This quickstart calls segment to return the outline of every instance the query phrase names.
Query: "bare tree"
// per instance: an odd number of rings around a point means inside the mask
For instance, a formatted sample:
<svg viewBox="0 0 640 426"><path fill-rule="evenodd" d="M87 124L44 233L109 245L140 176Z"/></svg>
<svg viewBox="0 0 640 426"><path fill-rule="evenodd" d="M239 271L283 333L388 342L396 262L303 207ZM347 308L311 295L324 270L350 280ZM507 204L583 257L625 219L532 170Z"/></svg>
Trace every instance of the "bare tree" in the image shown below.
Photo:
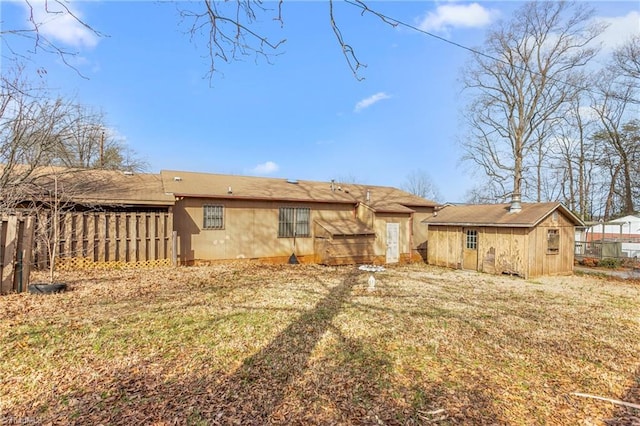
<svg viewBox="0 0 640 426"><path fill-rule="evenodd" d="M232 0L223 2L214 0L200 0L189 2L175 1L181 19L193 43L203 42L209 62L207 74L210 80L219 69L219 62L229 62L251 58L255 60L263 59L270 63L273 57L279 55L286 39L272 35L270 26L264 24L269 21L281 29L284 25L283 12L284 0L271 3L260 0ZM5 47L5 57L11 56L29 60L34 53L42 52L56 55L68 66L80 74L70 60L79 53L66 47L47 36L43 28L47 20L58 17L64 17L97 37L107 37L74 11L69 2L62 0L47 0L35 2L22 0L27 12L27 19L17 28L0 28L0 38ZM339 23L334 0L330 0L326 3L329 24L347 64L357 79L362 79L358 72L366 65L359 60L354 49L344 37ZM367 2L360 0L345 0L345 4L349 5L362 15L373 15L387 25L396 26L401 23L369 7ZM26 38L32 42L30 51L21 51L14 49L13 38ZM47 73L43 68L38 72Z"/></svg>
<svg viewBox="0 0 640 426"><path fill-rule="evenodd" d="M131 149L107 126L104 114L78 104L74 104L71 113L64 118L67 123L67 133L62 136L54 157L51 162L52 164L74 168L95 168L115 170L138 171L144 171L147 167L146 163Z"/></svg>
<svg viewBox="0 0 640 426"><path fill-rule="evenodd" d="M18 198L23 184L29 182L34 169L40 165L50 161L51 155L63 134L67 131L64 118L69 114L70 104L62 98L49 98L41 87L35 87L26 82L22 74L23 68L17 67L1 77L0 84L0 187L1 209L10 210L14 207L14 201Z"/></svg>
<svg viewBox="0 0 640 426"><path fill-rule="evenodd" d="M436 201L442 201L441 194L428 172L421 170L414 170L409 173L406 178L405 183L401 185L401 189L402 189L414 195L424 198Z"/></svg>
<svg viewBox="0 0 640 426"><path fill-rule="evenodd" d="M629 39L626 43L614 51L613 56L613 62L614 68L618 69L622 74L624 76L635 80L635 84L636 86L640 85L640 34L636 34Z"/></svg>
<svg viewBox="0 0 640 426"><path fill-rule="evenodd" d="M562 198L565 204L583 220L591 219L593 212L589 209L593 207L592 202L595 190L595 177L599 169L597 165L598 152L596 145L589 136L593 132L594 118L584 112L584 101L583 96L576 96L565 114L560 125L555 128L556 143L553 149L553 161L556 168L562 172L558 177L561 181Z"/></svg>
<svg viewBox="0 0 640 426"><path fill-rule="evenodd" d="M564 105L574 97L580 84L576 71L588 63L599 50L589 43L605 29L592 23L593 10L582 5L562 2L531 2L518 9L511 20L501 23L489 32L483 48L473 55L472 61L463 72L464 87L471 97L467 112L470 136L463 141L463 160L470 162L485 173L495 188L501 188L503 197L509 194L523 195L523 181L528 163L538 164L551 128L562 119Z"/></svg>
<svg viewBox="0 0 640 426"><path fill-rule="evenodd" d="M34 181L34 170L45 165L58 165L76 168L99 168L136 171L144 168L144 164L132 150L128 149L124 143L110 136L101 116L87 114L88 109L81 107L66 99L59 97L52 97L42 85L31 85L24 76L22 67L16 67L0 77L0 210L11 211L25 196L27 187ZM105 132L107 137L102 139Z"/></svg>
<svg viewBox="0 0 640 426"><path fill-rule="evenodd" d="M105 35L96 30L72 9L68 1L62 0L52 0L36 1L24 0L23 4L27 12L27 17L18 27L10 27L6 25L0 26L0 40L4 47L3 55L5 59L12 59L29 60L32 55L42 52L55 55L66 65L80 74L79 70L71 63L71 58L77 56L79 52L66 47L47 36L42 28L49 19L64 18L70 19L99 38ZM26 51L16 49L13 40L17 38L26 39L31 42L31 48ZM37 73L46 74L46 70L40 68Z"/></svg>
<svg viewBox="0 0 640 426"><path fill-rule="evenodd" d="M601 158L603 166L611 172L605 210L605 217L609 218L619 209L621 213L627 214L635 212L633 191L634 187L634 166L640 159L640 145L634 136L637 120L628 121L628 111L634 99L635 86L626 79L620 80L608 70L603 70L597 78L598 84L593 96L591 108L598 120L599 131L593 135L593 139L598 143L604 155ZM620 199L620 205L616 208L614 201L617 195Z"/></svg>

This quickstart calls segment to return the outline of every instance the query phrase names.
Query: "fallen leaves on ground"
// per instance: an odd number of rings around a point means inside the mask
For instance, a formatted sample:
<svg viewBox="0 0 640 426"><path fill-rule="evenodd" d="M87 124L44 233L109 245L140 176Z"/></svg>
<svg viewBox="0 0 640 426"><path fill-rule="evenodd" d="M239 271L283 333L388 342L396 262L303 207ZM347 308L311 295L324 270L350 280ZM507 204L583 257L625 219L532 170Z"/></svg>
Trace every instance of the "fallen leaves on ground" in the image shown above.
<svg viewBox="0 0 640 426"><path fill-rule="evenodd" d="M369 274L352 267L234 263L202 267L65 273L59 277L70 285L67 293L43 296L17 294L0 297L0 424L190 424L561 424L635 424L640 412L571 395L576 391L638 403L640 337L640 286L586 276L541 278L533 281L414 265L398 266L376 273L376 289L369 290Z"/></svg>

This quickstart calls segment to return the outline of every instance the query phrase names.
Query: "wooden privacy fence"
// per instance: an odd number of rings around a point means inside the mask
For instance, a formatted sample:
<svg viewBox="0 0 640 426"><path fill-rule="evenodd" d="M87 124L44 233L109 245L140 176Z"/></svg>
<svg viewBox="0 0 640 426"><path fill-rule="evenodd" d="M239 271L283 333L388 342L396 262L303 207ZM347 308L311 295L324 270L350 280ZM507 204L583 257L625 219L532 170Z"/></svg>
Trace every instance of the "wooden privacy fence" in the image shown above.
<svg viewBox="0 0 640 426"><path fill-rule="evenodd" d="M6 294L12 292L21 292L27 290L29 282L31 259L35 219L31 216L12 215L2 217L0 223L0 267L1 273L0 290L0 294Z"/></svg>
<svg viewBox="0 0 640 426"><path fill-rule="evenodd" d="M60 270L98 268L153 267L155 266L170 265L174 263L174 246L173 217L172 212L84 212L65 212L60 215L58 222L58 241L56 257L56 268ZM36 246L36 263L39 268L46 268L50 261L53 231L53 219L51 211L38 215Z"/></svg>

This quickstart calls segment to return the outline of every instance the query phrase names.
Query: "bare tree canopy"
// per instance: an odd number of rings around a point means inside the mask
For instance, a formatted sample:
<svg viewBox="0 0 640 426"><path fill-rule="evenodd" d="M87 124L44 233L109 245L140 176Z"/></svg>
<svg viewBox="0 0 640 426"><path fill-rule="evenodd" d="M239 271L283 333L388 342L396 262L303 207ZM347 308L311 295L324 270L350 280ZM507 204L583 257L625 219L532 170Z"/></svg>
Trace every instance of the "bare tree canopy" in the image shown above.
<svg viewBox="0 0 640 426"><path fill-rule="evenodd" d="M25 190L25 185L33 184L34 172L38 167L46 165L58 165L75 168L101 168L106 169L139 171L145 169L145 164L136 153L115 137L105 123L104 116L60 96L52 96L42 84L34 85L25 78L22 67L15 67L0 76L0 208L12 208L14 202L21 197L20 192Z"/></svg>
<svg viewBox="0 0 640 426"><path fill-rule="evenodd" d="M580 85L579 71L597 54L598 48L589 43L605 29L592 21L593 10L582 4L562 2L530 2L518 9L510 20L500 23L489 32L484 45L463 71L463 84L470 98L466 113L469 132L462 142L465 159L487 175L492 192L502 199L514 194L533 199L542 197L540 170L547 154L547 144L553 128L563 117L565 104L572 99Z"/></svg>
<svg viewBox="0 0 640 426"><path fill-rule="evenodd" d="M402 189L414 195L434 201L442 201L442 196L437 186L433 181L429 173L423 170L414 170L408 174L405 181L401 186Z"/></svg>
<svg viewBox="0 0 640 426"><path fill-rule="evenodd" d="M614 51L613 57L614 67L621 71L624 76L631 78L635 80L636 85L640 85L640 34L637 34L632 37L623 45Z"/></svg>

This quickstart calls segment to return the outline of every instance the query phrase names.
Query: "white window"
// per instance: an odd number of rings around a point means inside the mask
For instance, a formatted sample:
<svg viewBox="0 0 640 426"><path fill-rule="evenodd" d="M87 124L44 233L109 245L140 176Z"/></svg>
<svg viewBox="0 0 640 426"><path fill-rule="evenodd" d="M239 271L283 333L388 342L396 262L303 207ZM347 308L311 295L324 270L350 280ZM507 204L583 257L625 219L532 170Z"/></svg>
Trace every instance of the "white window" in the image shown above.
<svg viewBox="0 0 640 426"><path fill-rule="evenodd" d="M203 208L203 229L224 229L224 211L223 206L217 205L204 205Z"/></svg>
<svg viewBox="0 0 640 426"><path fill-rule="evenodd" d="M476 250L477 248L477 230L467 230L466 233L466 248L472 250Z"/></svg>
<svg viewBox="0 0 640 426"><path fill-rule="evenodd" d="M279 209L279 218L278 237L288 238L289 237L310 237L310 208L298 208L284 207Z"/></svg>

